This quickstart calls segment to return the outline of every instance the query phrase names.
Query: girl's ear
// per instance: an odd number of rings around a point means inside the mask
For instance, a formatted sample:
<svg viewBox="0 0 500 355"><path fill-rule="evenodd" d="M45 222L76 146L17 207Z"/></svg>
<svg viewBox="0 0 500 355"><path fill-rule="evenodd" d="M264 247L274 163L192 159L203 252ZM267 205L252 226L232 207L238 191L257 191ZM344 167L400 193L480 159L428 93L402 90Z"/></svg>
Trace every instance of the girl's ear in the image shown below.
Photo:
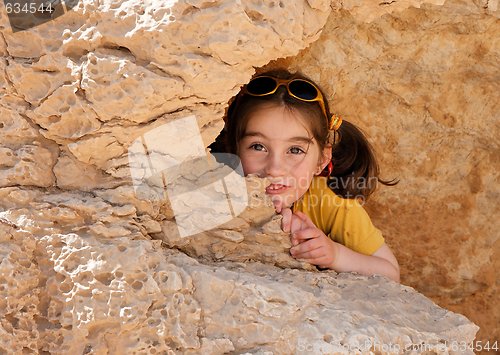
<svg viewBox="0 0 500 355"><path fill-rule="evenodd" d="M321 173L331 160L332 158L332 146L330 145L326 145L325 148L324 148L318 164L318 169L319 173L317 175L321 174Z"/></svg>

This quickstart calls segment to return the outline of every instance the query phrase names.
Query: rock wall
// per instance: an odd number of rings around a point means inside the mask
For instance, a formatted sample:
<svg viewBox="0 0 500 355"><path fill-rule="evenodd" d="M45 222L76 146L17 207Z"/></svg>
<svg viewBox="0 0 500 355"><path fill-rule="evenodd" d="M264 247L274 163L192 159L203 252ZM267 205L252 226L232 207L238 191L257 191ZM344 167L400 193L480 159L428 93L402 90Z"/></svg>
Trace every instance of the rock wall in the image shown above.
<svg viewBox="0 0 500 355"><path fill-rule="evenodd" d="M384 178L400 178L398 186L380 188L366 206L375 222L383 231L402 267L402 282L414 287L443 306L465 314L482 327L478 337L482 342L500 340L499 276L500 260L499 184L500 152L498 141L500 134L500 27L498 2L464 1L451 0L441 4L423 4L374 18L374 10L364 6L332 12L320 38L297 56L270 65L284 65L303 72L319 82L325 87L335 112L357 124L367 133L378 154Z"/></svg>
<svg viewBox="0 0 500 355"><path fill-rule="evenodd" d="M0 223L2 235L0 271L3 279L1 293L2 316L0 342L1 353L46 352L59 354L76 353L168 353L175 354L269 353L278 354L303 353L340 353L349 354L370 349L394 353L407 349L423 349L431 353L447 353L455 342L470 342L478 330L466 318L440 308L412 289L377 277L372 278L284 269L265 264L220 262L213 264L201 264L184 254L162 247L159 241L134 240L124 237L103 239L81 233L51 234L40 238Z"/></svg>
<svg viewBox="0 0 500 355"><path fill-rule="evenodd" d="M353 65L350 70L337 71L331 60L349 62L339 49L352 50L359 63L372 62L383 51L371 46L367 33L382 35L387 30L395 42L405 31L405 21L393 30L383 27L373 32L369 26L416 11L435 13L455 11L464 16L478 16L469 25L479 31L498 24L493 12L468 3L404 10L420 0L375 6L356 1L169 1L82 1L61 17L25 31L12 32L4 7L0 7L0 255L0 352L101 353L163 352L216 354L225 352L278 353L351 353L356 350L397 352L424 344L430 353L448 353L459 342L471 343L478 329L464 317L440 308L412 289L383 279L305 270L288 258L285 243L272 216L249 214L239 225L205 236L208 258L192 239L191 247L177 243L171 231L172 205L157 196L149 199L134 190L129 148L155 130L194 114L200 131L201 147L209 146L222 128L222 117L228 101L259 67L279 58L297 57L283 63L300 68L313 77L318 76L332 95L340 114L359 117L361 125L373 135L376 148L400 145L409 152L417 151L409 125L422 130L416 120L398 122L408 135L404 141L395 130L391 139L377 125L366 125L361 110L366 101L361 96L354 106L349 89L385 88L386 83ZM462 278L429 261L444 260L440 252L427 256L415 242L410 249L388 213L408 200L418 202L404 185L380 192L371 209L401 261L404 282L420 286L416 274L431 275L433 269L454 281ZM399 96L404 97L404 82L392 81L393 103L368 100L396 122ZM382 157L386 173L410 177L415 185L422 185L422 175L396 170L394 148ZM441 285L428 277L428 284L449 294L460 291L458 284ZM255 243L268 235L276 263ZM323 28L326 35L342 29L332 40L319 39ZM427 118L428 124L438 136L442 129ZM487 204L489 196L484 194L473 202ZM482 52L494 60L499 58L492 49ZM249 258L238 259L239 243ZM323 57L325 42L335 50ZM480 250L489 258L487 246L464 250ZM344 86L325 81L336 76ZM478 157L490 151L477 146ZM408 94L407 113L415 98ZM408 220L404 228L414 228L415 220ZM487 217L474 212L479 224ZM388 121L382 116L375 121L380 125ZM427 218L428 208L421 207L422 215ZM474 129L479 121L466 121ZM485 179L489 168L481 164ZM491 125L487 133L494 134L494 120ZM469 249L478 243L469 238ZM210 242L214 236L225 244ZM483 261L475 253L475 265ZM491 233L481 240L491 242ZM163 145L173 144L168 136ZM488 279L486 290L493 291ZM195 139L186 135L186 143Z"/></svg>

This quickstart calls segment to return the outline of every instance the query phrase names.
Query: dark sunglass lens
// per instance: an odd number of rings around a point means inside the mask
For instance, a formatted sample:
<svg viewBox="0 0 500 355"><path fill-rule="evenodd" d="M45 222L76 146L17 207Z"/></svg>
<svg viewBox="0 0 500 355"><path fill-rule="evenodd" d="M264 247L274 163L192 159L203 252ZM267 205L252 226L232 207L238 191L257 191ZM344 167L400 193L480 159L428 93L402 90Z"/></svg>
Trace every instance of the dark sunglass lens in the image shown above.
<svg viewBox="0 0 500 355"><path fill-rule="evenodd" d="M273 91L276 87L276 82L273 78L267 77L257 77L249 82L247 85L246 89L248 93L255 95L263 95L268 94Z"/></svg>
<svg viewBox="0 0 500 355"><path fill-rule="evenodd" d="M291 93L301 99L306 100L312 100L317 98L318 94L318 92L316 88L311 84L305 81L301 80L294 80L289 83L289 89Z"/></svg>

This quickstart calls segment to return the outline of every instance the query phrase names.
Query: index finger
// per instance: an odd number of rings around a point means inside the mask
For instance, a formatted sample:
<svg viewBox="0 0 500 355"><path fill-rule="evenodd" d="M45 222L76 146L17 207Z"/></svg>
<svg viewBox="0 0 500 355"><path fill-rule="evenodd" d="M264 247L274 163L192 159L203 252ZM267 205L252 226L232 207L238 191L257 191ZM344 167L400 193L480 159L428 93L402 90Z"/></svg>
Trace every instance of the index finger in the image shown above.
<svg viewBox="0 0 500 355"><path fill-rule="evenodd" d="M291 230L291 226L292 212L290 208L286 208L281 211L282 218L283 216L281 226L283 231L289 233Z"/></svg>

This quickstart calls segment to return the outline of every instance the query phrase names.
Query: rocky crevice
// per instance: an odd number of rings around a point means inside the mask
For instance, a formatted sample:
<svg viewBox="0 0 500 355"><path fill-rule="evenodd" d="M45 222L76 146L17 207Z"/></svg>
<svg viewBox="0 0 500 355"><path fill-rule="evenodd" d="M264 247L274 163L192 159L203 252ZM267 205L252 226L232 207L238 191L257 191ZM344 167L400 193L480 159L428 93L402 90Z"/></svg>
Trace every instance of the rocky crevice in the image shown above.
<svg viewBox="0 0 500 355"><path fill-rule="evenodd" d="M412 144L411 136L398 139L383 133L385 121L405 132L412 132L416 122L434 123L424 120L398 121L394 118L423 105L400 81L366 78L371 71L399 76L401 68L389 60L401 43L421 43L401 25L416 26L415 15L438 16L442 4L452 10L459 7L439 1L392 2L382 5L353 1L304 1L263 3L259 1L179 1L175 3L124 1L112 5L84 0L62 17L27 31L12 33L4 12L0 16L0 50L4 55L2 62L0 110L0 317L0 352L101 353L153 353L218 354L227 352L318 353L349 353L392 345L391 351L425 344L430 353L447 353L453 341L471 342L479 329L466 318L439 307L413 289L381 278L318 271L288 256L289 241L261 190L248 196L253 205L231 221L193 236L181 237L173 220L190 219L189 211L180 216L169 201L142 195L133 186L128 153L134 141L165 125L194 114L200 136L185 136L186 150L197 144L205 149L223 129L222 117L228 101L259 67L279 58L321 81L341 113L364 116L365 104L372 109L366 119L377 117L369 130L377 146L406 148L426 175L426 159ZM405 276L413 282L416 269L424 269L422 251L412 259L393 236L398 230L392 221L385 221L389 243L399 252ZM496 28L495 13L490 1L487 15L470 4L455 12L480 19L466 28ZM366 94L370 86L387 101L387 106L371 96L357 97L353 92ZM440 122L450 121L439 110L426 105L427 113ZM392 199L383 192L375 203L384 212ZM478 127L450 124L456 132L479 132ZM492 64L497 57L492 48L484 47L482 54ZM432 57L421 55L421 67L434 68ZM202 171L187 174L194 187ZM215 188L206 192L216 202L221 192ZM413 201L404 191L398 191L395 198ZM450 131L436 129L431 140ZM366 66L368 62L377 63L388 70ZM480 178L491 179L484 165ZM439 24L424 23L431 33ZM480 149L471 155L488 157ZM154 187L159 183L152 178L146 182ZM381 160L386 167L390 162L385 155ZM166 137L165 145L172 144L173 137ZM384 222L383 218L375 211L374 218ZM445 33L454 32L448 24ZM486 116L493 105L483 110Z"/></svg>

